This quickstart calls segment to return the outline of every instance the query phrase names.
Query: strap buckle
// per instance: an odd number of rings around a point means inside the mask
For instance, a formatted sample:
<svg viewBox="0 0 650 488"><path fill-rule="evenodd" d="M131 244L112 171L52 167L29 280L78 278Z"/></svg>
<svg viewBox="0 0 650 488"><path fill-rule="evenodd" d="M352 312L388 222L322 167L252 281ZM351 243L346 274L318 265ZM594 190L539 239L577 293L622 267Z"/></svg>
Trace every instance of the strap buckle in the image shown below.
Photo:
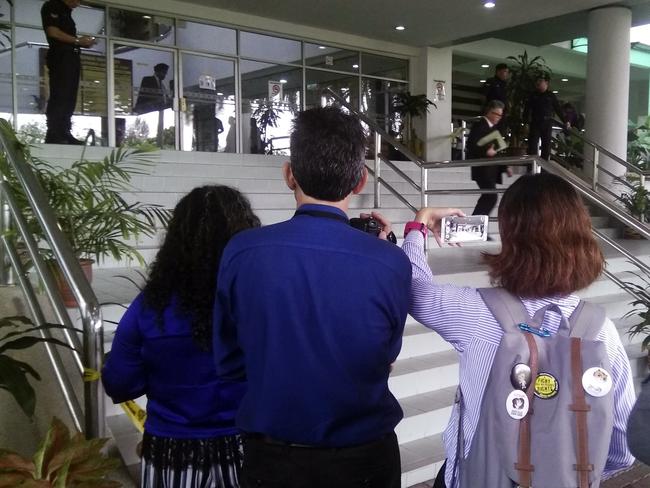
<svg viewBox="0 0 650 488"><path fill-rule="evenodd" d="M545 338L551 337L551 333L547 328L543 327L537 328L529 325L525 323L519 323L518 326L521 331L531 333L540 337Z"/></svg>

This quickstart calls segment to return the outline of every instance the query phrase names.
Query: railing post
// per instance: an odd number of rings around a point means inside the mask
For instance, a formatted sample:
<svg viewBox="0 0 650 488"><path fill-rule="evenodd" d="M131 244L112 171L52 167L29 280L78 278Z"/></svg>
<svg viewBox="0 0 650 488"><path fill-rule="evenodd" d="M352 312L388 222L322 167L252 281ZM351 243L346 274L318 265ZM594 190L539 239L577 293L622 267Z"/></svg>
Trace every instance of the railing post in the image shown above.
<svg viewBox="0 0 650 488"><path fill-rule="evenodd" d="M374 202L374 208L381 208L381 186L380 182L381 172L381 162L380 158L381 148L381 134L375 131L374 134Z"/></svg>
<svg viewBox="0 0 650 488"><path fill-rule="evenodd" d="M532 172L533 174L537 174L540 173L540 166L536 158L533 160L532 167Z"/></svg>
<svg viewBox="0 0 650 488"><path fill-rule="evenodd" d="M421 180L420 184L421 194L421 208L428 207L428 197L427 193L428 189L428 172L426 167L421 166ZM428 237L425 237L424 246L425 252L428 248Z"/></svg>
<svg viewBox="0 0 650 488"><path fill-rule="evenodd" d="M598 189L599 166L600 152L598 148L594 147L593 165L592 184L592 189L597 192Z"/></svg>
<svg viewBox="0 0 650 488"><path fill-rule="evenodd" d="M11 285L15 284L15 278L12 267L6 254L4 246L0 246L0 285ZM11 224L11 216L9 207L1 191L0 193L0 234L4 234L10 230Z"/></svg>

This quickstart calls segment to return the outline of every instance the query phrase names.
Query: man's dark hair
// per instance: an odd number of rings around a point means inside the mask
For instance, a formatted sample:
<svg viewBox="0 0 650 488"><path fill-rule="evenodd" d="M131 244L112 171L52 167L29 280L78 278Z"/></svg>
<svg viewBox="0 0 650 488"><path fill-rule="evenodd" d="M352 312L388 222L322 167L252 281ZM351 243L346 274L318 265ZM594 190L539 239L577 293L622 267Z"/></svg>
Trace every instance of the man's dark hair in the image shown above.
<svg viewBox="0 0 650 488"><path fill-rule="evenodd" d="M361 180L365 163L366 135L357 117L343 112L340 108L334 107L308 109L298 114L294 121L290 144L291 154L290 160L292 172L302 191L308 196L321 200L335 202L343 200Z"/></svg>
<svg viewBox="0 0 650 488"><path fill-rule="evenodd" d="M509 66L505 63L500 63L495 66L495 72L501 71L501 70L505 69L509 69Z"/></svg>
<svg viewBox="0 0 650 488"><path fill-rule="evenodd" d="M154 72L163 71L167 72L169 69L169 65L165 63L159 63L154 66Z"/></svg>

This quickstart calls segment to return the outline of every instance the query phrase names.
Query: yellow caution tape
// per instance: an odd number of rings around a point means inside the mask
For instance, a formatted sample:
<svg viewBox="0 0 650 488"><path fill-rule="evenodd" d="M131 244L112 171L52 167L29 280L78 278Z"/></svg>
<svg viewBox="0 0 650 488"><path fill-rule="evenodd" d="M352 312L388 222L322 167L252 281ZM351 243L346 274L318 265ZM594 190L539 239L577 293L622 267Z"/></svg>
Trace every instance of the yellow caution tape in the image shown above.
<svg viewBox="0 0 650 488"><path fill-rule="evenodd" d="M123 409L132 422L135 427L142 433L144 432L144 425L146 418L146 411L141 407L133 400L129 400L120 404Z"/></svg>
<svg viewBox="0 0 650 488"><path fill-rule="evenodd" d="M100 373L96 370L88 368L84 368L83 377L83 381L86 382L91 382L98 381L100 378Z"/></svg>

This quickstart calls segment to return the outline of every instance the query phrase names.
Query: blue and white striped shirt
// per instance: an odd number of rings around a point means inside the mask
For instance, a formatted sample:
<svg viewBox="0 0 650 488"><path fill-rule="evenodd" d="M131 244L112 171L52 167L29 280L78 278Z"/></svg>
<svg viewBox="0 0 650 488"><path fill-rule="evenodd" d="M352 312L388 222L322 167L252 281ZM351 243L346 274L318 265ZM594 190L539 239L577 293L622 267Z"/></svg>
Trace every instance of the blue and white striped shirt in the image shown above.
<svg viewBox="0 0 650 488"><path fill-rule="evenodd" d="M502 337L502 330L475 288L436 284L423 250L424 238L420 232L410 232L404 242L403 249L412 263L412 282L409 312L416 320L440 334L444 339L452 344L459 354L460 372L459 377L465 405L463 424L466 458L471 448L472 440L477 428L484 392L497 349ZM626 424L635 400L630 364L614 324L608 318L596 340L604 342L611 362L615 410L612 436L603 479L610 477L616 472L632 465L634 459L628 449L626 440ZM443 436L447 458L446 484L451 488L452 474L456 454L458 426L458 410L455 406ZM523 304L530 315L547 304L556 303L568 318L581 299L575 295L537 299L524 299ZM553 333L557 333L561 319L558 314L545 314L544 325Z"/></svg>

